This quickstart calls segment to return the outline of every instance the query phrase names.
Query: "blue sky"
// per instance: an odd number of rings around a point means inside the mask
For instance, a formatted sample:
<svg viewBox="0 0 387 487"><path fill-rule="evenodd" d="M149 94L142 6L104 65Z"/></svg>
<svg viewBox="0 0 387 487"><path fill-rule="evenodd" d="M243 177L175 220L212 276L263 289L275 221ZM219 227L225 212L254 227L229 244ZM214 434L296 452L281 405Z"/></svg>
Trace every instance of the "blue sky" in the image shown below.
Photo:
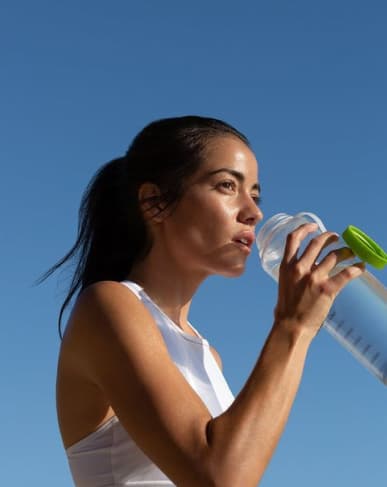
<svg viewBox="0 0 387 487"><path fill-rule="evenodd" d="M64 297L69 274L61 273L36 288L33 281L69 249L76 235L78 203L88 180L101 164L123 153L137 131L154 118L187 114L209 115L227 120L249 136L259 161L265 218L279 212L315 211L331 230L342 231L349 223L359 226L387 248L386 201L387 64L386 3L382 1L239 1L113 1L87 0L75 2L3 0L0 7L1 91L1 222L0 246L3 278L0 282L2 327L0 331L1 347L2 484L12 486L64 487L72 485L56 422L54 394L58 339L56 323L58 309ZM303 487L384 485L387 474L385 447L387 425L385 388L344 350L323 330L310 349L301 386L285 432L260 486L295 485ZM219 350L231 389L236 395L249 375L271 325L277 285L261 269L255 248L244 275L240 279L211 278L202 287L193 303L190 320ZM387 270L374 273L387 286Z"/></svg>

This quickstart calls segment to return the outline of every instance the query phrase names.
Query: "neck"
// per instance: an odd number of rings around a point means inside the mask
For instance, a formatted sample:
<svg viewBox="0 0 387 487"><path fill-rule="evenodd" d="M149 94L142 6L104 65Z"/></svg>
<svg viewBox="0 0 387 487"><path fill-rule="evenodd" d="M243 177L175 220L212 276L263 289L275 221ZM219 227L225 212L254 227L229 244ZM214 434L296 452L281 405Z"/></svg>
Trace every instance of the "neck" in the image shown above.
<svg viewBox="0 0 387 487"><path fill-rule="evenodd" d="M155 245L146 258L142 261L134 265L128 277L128 279L139 284L150 297L163 311L177 325L185 331L191 332L188 322L188 315L192 299L199 286L207 276L196 274L190 269L185 268L178 264L174 259L170 258L164 250L159 250Z"/></svg>

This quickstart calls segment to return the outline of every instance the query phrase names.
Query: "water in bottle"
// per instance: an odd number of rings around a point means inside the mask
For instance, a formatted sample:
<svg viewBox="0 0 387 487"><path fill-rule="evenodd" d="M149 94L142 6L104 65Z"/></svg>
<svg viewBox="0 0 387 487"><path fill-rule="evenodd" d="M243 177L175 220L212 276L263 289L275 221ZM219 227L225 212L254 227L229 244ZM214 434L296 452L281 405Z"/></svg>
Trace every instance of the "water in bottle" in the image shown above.
<svg viewBox="0 0 387 487"><path fill-rule="evenodd" d="M387 386L387 289L366 269L361 276L348 283L336 298L324 323L323 327L348 350L371 372ZM326 231L324 224L315 214L303 212L293 216L282 213L273 216L264 224L258 233L256 241L263 269L277 281L286 242L287 235L301 225L307 223L318 223L318 230L307 237L303 242L299 251L299 256L312 238L321 233ZM350 226L339 240L325 249L320 255L319 260L332 250L348 246L354 251L355 257L342 262L335 267L333 273L339 272L343 268L361 260L369 263L378 268L382 268L387 262L387 256L379 246L365 234L355 227Z"/></svg>

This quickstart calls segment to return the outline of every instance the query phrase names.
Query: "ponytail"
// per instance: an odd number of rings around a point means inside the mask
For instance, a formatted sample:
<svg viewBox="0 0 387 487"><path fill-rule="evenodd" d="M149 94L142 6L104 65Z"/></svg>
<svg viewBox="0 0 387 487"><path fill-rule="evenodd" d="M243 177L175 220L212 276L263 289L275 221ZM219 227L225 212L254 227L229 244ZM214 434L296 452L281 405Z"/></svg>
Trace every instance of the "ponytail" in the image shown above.
<svg viewBox="0 0 387 487"><path fill-rule="evenodd" d="M58 324L59 335L62 339L61 320L65 309L78 289L79 293L88 286L102 280L120 281L126 279L134 262L141 259L151 247L146 226L141 214L137 199L137 185L131 181L127 173L127 162L125 157L112 160L106 164L97 172L88 185L82 198L79 211L79 218L78 235L75 243L68 253L39 279L38 284L47 278L66 262L77 257L77 263L67 296L60 309Z"/></svg>
<svg viewBox="0 0 387 487"><path fill-rule="evenodd" d="M76 242L67 254L44 274L37 282L39 284L70 260L76 259L77 263L67 295L60 309L58 321L59 334L62 339L61 322L64 311L77 291L82 292L87 286L102 280L120 281L127 278L135 262L142 260L147 256L152 246L152 241L144 219L138 198L138 191L142 183L149 182L156 184L162 193L159 198L152 198L151 205L156 208L162 202L163 210L179 201L184 191L186 182L197 170L205 157L206 146L211 138L232 136L237 138L249 146L247 138L230 125L217 119L195 116L186 116L158 120L145 127L134 139L126 155L111 161L98 170L87 187L80 203L78 231Z"/></svg>

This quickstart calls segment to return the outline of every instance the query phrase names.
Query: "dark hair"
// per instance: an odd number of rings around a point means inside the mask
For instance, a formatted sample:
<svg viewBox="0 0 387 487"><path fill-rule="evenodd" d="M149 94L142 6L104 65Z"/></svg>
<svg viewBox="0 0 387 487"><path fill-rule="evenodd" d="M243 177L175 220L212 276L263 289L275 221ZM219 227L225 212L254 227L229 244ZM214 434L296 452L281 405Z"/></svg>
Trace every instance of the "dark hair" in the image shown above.
<svg viewBox="0 0 387 487"><path fill-rule="evenodd" d="M120 281L126 279L134 263L146 257L153 245L142 214L138 197L138 190L144 182L154 183L160 188L161 196L152 198L151 205L157 208L163 202L163 210L177 203L183 194L186 180L194 174L201 164L208 141L218 136L234 136L250 146L248 139L241 133L225 122L211 118L196 116L185 116L158 120L147 125L135 138L124 156L110 161L97 171L84 192L79 209L78 235L75 243L68 253L44 274L38 281L39 284L67 262L78 257L75 269L69 290L60 310L58 322L59 334L62 339L61 324L63 312L79 288L79 293L93 283L103 280Z"/></svg>

